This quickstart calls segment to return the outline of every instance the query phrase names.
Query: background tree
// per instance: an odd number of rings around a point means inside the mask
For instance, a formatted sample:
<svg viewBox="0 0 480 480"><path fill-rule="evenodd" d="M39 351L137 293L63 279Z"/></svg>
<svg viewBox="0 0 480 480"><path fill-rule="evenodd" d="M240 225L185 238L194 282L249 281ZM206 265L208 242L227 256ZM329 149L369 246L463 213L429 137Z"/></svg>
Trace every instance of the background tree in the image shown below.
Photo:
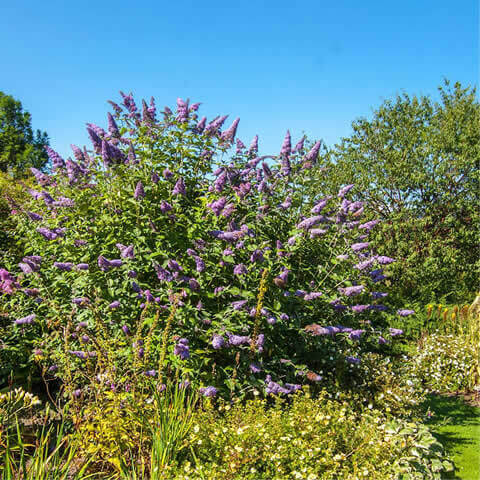
<svg viewBox="0 0 480 480"><path fill-rule="evenodd" d="M328 173L319 175L319 184L334 193L344 183L355 183L358 200L367 201L371 217L384 220L377 231L383 242L377 246L380 252L398 259L395 275L402 287L398 294L426 302L433 298L445 297L446 301L458 301L475 298L473 294L478 287L478 212L480 141L480 107L473 88L463 88L459 82L452 86L447 80L439 89L441 102L435 102L427 96L398 95L395 100L387 100L375 111L371 119L361 118L352 123L353 134L331 150L327 159Z"/></svg>
<svg viewBox="0 0 480 480"><path fill-rule="evenodd" d="M4 172L11 171L15 176L19 176L29 167L34 167L38 169L44 168L48 160L48 157L43 147L49 144L48 134L39 130L34 133L31 126L31 114L23 110L21 102L6 94L0 91L0 171Z"/></svg>

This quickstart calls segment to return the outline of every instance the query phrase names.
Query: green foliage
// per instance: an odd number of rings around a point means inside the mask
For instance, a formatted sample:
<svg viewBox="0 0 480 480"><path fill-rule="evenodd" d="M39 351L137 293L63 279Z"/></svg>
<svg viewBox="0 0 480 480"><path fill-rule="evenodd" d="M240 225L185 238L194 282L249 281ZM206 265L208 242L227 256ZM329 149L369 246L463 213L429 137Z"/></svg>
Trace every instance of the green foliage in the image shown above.
<svg viewBox="0 0 480 480"><path fill-rule="evenodd" d="M376 230L378 251L397 259L392 275L398 282L395 292L398 297L427 303L434 298L446 297L449 303L466 300L478 287L479 259L477 254L479 215L478 207L480 144L480 106L475 96L475 89L464 88L457 82L453 87L446 81L440 89L440 103L434 102L427 96L398 95L395 100L388 100L375 110L371 119L361 118L353 122L353 134L330 152L328 174L322 173L318 178L320 188L330 189L333 194L345 181L357 185L356 197L367 202L368 215L382 220L382 225Z"/></svg>
<svg viewBox="0 0 480 480"><path fill-rule="evenodd" d="M23 110L21 102L6 94L0 91L0 172L5 172L9 171L16 176L23 176L27 167L34 167L41 170L46 164L49 159L43 147L49 143L48 135L44 132L38 130L34 133L31 126L31 114Z"/></svg>
<svg viewBox="0 0 480 480"><path fill-rule="evenodd" d="M43 425L38 431L32 444L24 441L22 430L17 420L16 425L17 439L13 447L8 437L5 450L1 458L0 473L2 480L85 480L99 477L95 474L85 474L91 460L80 460L76 455L76 450L69 445L64 424L47 426Z"/></svg>
<svg viewBox="0 0 480 480"><path fill-rule="evenodd" d="M98 154L76 151L78 162L58 160L55 175L38 178L43 192L30 191L33 198L23 206L17 219L16 236L28 240L27 254L43 257L32 273L24 266L17 278L21 287L6 296L5 309L12 329L7 338L36 351L46 377L52 378L52 367L64 383L67 396L79 388L86 399L101 388L140 389L148 371L159 377L179 369L199 386L215 385L224 396L250 396L256 391L279 390L284 394L300 388L300 383L333 382L358 359L349 358L371 349L388 354L388 349L377 345L386 323L384 307L370 291L381 289L377 259L367 243L357 243L369 233L360 225L362 209L347 199L348 191L332 199L311 193L314 182L313 165L318 152L307 154L301 149L290 155L288 170L283 156L276 157L274 162L261 164L255 152L233 151L223 132L199 132L195 114L183 122L169 113L162 122L118 112L113 135L95 127L103 139L95 148ZM189 354L182 358L175 343L184 338L189 342ZM362 290L357 296L343 294L343 288L355 285ZM315 329L339 324L343 327L315 335ZM211 340L220 336L225 344L218 349ZM17 275L19 267L11 262L6 266ZM356 339L350 337L350 329L361 330ZM185 192L176 192L179 181L185 184ZM115 259L115 266L104 266L106 259ZM130 246L130 255L123 256L124 246ZM367 259L370 268L357 267ZM311 210L314 205L319 208L315 217ZM88 264L86 271L78 264Z"/></svg>
<svg viewBox="0 0 480 480"><path fill-rule="evenodd" d="M476 348L463 336L433 333L423 338L418 349L418 353L412 357L412 375L421 380L430 391L445 392L472 390L478 385L478 347Z"/></svg>
<svg viewBox="0 0 480 480"><path fill-rule="evenodd" d="M315 399L298 393L289 407L280 401L269 407L264 400L249 401L244 405L225 405L220 413L214 410L199 412L189 439L192 455L178 467L171 479L199 479L307 479L410 478L407 473L425 474L422 478L438 478L453 467L442 454L442 448L422 425L399 420L387 422L381 411L373 409L354 410L349 403L330 400L323 394Z"/></svg>

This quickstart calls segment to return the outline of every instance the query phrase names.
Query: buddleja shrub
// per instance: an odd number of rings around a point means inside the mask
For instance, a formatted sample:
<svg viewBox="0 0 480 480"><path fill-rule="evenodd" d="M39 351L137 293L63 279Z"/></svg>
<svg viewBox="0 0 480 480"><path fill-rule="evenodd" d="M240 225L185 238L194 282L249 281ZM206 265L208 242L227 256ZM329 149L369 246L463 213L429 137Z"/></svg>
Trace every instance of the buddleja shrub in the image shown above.
<svg viewBox="0 0 480 480"><path fill-rule="evenodd" d="M32 341L33 354L48 374L59 376L76 396L86 394L95 382L104 387L129 390L148 376L161 383L173 370L203 386L203 395L214 396L220 387L224 393L242 395L256 388L271 394L287 394L299 389L304 382L323 382L328 379L349 378L349 373L361 360L361 350L375 350L402 331L395 329L381 335L384 293L379 291L385 277L383 267L394 260L371 252L367 236L377 221L362 221L363 203L347 200L353 185L343 187L336 197L308 196L321 142L316 142L307 152L303 138L293 149L288 131L279 155L258 157L258 136L247 149L239 139L234 142L238 120L221 132L226 116L198 120L197 107L178 98L176 114L166 107L159 120L153 99L140 114L131 95L123 95L123 106L112 103L115 113L108 115L108 132L93 124L88 125L93 151L72 146L75 159L65 160L48 148L55 174L49 175L33 170L40 188L30 191L32 202L18 214L17 235L28 239L29 250L22 263L2 271L2 288L8 303L8 316L19 334Z"/></svg>

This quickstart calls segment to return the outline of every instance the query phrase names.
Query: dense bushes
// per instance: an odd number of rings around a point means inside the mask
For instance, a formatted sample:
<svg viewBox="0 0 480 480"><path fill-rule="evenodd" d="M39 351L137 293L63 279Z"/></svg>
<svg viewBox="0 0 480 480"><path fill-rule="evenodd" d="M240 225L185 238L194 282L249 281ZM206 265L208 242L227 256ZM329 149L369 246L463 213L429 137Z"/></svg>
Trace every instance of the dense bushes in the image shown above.
<svg viewBox="0 0 480 480"><path fill-rule="evenodd" d="M429 97L404 94L383 102L370 119L360 118L352 123L353 134L330 150L327 173L318 174L318 183L326 191L334 192L344 181L353 182L357 185L353 198L367 202L366 212L384 221L373 239L381 253L395 257L399 261L393 266L392 275L397 280L395 292L401 302L406 298L426 304L434 299L444 298L448 303L471 301L479 286L478 230L479 218L477 195L479 188L480 132L478 128L480 120L480 105L475 95L475 89L463 88L458 82L453 86L446 82L439 90L441 102L435 102Z"/></svg>
<svg viewBox="0 0 480 480"><path fill-rule="evenodd" d="M334 382L361 361L362 351L384 351L401 330L385 330L386 294L380 291L386 277L384 269L395 260L374 253L367 238L377 223L362 220L364 203L347 200L354 186L343 186L334 197L312 193L319 141L306 153L301 140L294 149L288 132L278 157L257 157L257 137L248 150L240 140L231 151L238 120L227 130L219 131L226 117L198 121L195 106L179 99L176 116L166 107L161 120L157 120L153 101L140 115L131 96L124 95L123 109L114 103L115 116L109 115L109 132L90 124L88 128L94 152L72 147L77 160L64 160L49 149L56 175L49 176L34 170L40 189L29 189L33 200L23 205L17 219L17 235L28 239L27 255L19 265L2 272L7 319L13 326L10 338L30 346L46 375L62 378L69 396L78 390L84 397L108 388L130 392L152 376L162 381L178 368L198 385L218 387L224 395L244 396L256 390L286 395L299 389L303 383ZM401 310L401 317L413 313Z"/></svg>
<svg viewBox="0 0 480 480"><path fill-rule="evenodd" d="M286 408L279 402L270 409L263 400L249 401L246 406L226 406L223 412L208 410L198 415L188 441L192 449L191 457L185 460L174 478L183 479L268 479L399 478L404 474L415 472L423 478L444 478L445 472L453 467L447 462L443 463L442 448L422 425L401 421L388 422L380 411L373 409L353 409L349 403L329 400L322 394L315 400L297 393L290 407Z"/></svg>

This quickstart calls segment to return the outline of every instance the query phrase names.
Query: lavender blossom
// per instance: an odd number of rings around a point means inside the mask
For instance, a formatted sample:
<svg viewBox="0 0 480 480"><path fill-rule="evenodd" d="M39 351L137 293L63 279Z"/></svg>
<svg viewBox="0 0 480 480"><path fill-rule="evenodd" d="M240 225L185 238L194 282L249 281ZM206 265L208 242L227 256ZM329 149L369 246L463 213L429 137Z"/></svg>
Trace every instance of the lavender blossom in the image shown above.
<svg viewBox="0 0 480 480"><path fill-rule="evenodd" d="M414 310L404 309L399 309L398 311L397 309L397 314L402 317L405 317L410 315L415 314L415 312Z"/></svg>
<svg viewBox="0 0 480 480"><path fill-rule="evenodd" d="M63 168L65 166L65 162L61 156L50 147L45 145L45 149L49 158L52 160L52 165L54 170Z"/></svg>
<svg viewBox="0 0 480 480"><path fill-rule="evenodd" d="M186 195L186 189L183 177L180 177L176 183L172 192L173 195Z"/></svg>
<svg viewBox="0 0 480 480"><path fill-rule="evenodd" d="M242 275L248 273L248 271L245 265L243 264L239 264L235 266L233 271L234 275Z"/></svg>
<svg viewBox="0 0 480 480"><path fill-rule="evenodd" d="M338 195L339 198L344 198L347 193L354 187L354 184L350 184L340 189Z"/></svg>
<svg viewBox="0 0 480 480"><path fill-rule="evenodd" d="M145 193L143 183L140 181L139 181L136 186L135 190L134 195L135 200L143 199L145 197Z"/></svg>
<svg viewBox="0 0 480 480"><path fill-rule="evenodd" d="M359 229L364 229L368 232L376 225L381 221L377 220L373 220L368 222L367 222L358 226Z"/></svg>
<svg viewBox="0 0 480 480"><path fill-rule="evenodd" d="M371 267L375 260L375 258L373 257L358 263L354 265L353 268L362 271Z"/></svg>
<svg viewBox="0 0 480 480"><path fill-rule="evenodd" d="M320 229L316 228L310 230L309 233L310 238L312 239L319 236L323 235L328 231L325 229Z"/></svg>
<svg viewBox="0 0 480 480"><path fill-rule="evenodd" d="M31 323L33 323L36 317L36 315L35 314L31 314L27 316L16 320L13 322L17 325L33 324Z"/></svg>
<svg viewBox="0 0 480 480"><path fill-rule="evenodd" d="M316 203L316 205L311 209L311 213L316 214L318 214L324 209L328 202L328 201L333 197L329 196L325 198Z"/></svg>
<svg viewBox="0 0 480 480"><path fill-rule="evenodd" d="M292 204L292 198L289 196L285 197L287 198L278 206L282 209L285 210L290 208Z"/></svg>
<svg viewBox="0 0 480 480"><path fill-rule="evenodd" d="M389 332L392 337L394 336L398 336L403 334L404 333L403 330L394 328L389 328Z"/></svg>
<svg viewBox="0 0 480 480"><path fill-rule="evenodd" d="M220 135L221 139L227 142L232 143L233 143L236 132L240 119L241 118L236 118L238 119L235 119L231 126Z"/></svg>
<svg viewBox="0 0 480 480"><path fill-rule="evenodd" d="M40 215L34 212L27 212L28 217L33 221L39 221L43 219L44 218Z"/></svg>
<svg viewBox="0 0 480 480"><path fill-rule="evenodd" d="M54 266L60 270L65 271L71 271L73 267L73 263L69 262L54 262L53 266Z"/></svg>
<svg viewBox="0 0 480 480"><path fill-rule="evenodd" d="M177 343L174 348L174 354L178 356L183 360L187 360L190 356L189 349L189 343L188 339L184 338L181 338Z"/></svg>
<svg viewBox="0 0 480 480"><path fill-rule="evenodd" d="M359 286L353 286L342 288L341 287L337 290L341 293L346 296L349 297L361 294L365 289L365 286L361 285L357 285Z"/></svg>
<svg viewBox="0 0 480 480"><path fill-rule="evenodd" d="M207 386L209 387L203 387L199 388L199 393L206 397L215 397L217 394L217 390L216 388L212 386Z"/></svg>
<svg viewBox="0 0 480 480"><path fill-rule="evenodd" d="M212 342L212 347L215 349L220 349L225 346L225 340L223 337L223 336L215 334L213 337Z"/></svg>
<svg viewBox="0 0 480 480"><path fill-rule="evenodd" d="M253 363L252 362L249 366L250 371L253 373L259 373L263 370L257 364Z"/></svg>
<svg viewBox="0 0 480 480"><path fill-rule="evenodd" d="M228 341L229 345L233 346L237 346L249 344L251 340L250 341L250 337L246 336L233 335L228 333L227 332Z"/></svg>
<svg viewBox="0 0 480 480"><path fill-rule="evenodd" d="M387 256L378 256L376 259L379 264L384 265L389 264L395 262L395 259L391 258Z"/></svg>
<svg viewBox="0 0 480 480"><path fill-rule="evenodd" d="M356 243L351 245L351 249L355 252L358 252L364 249L369 247L369 242L359 242L361 243Z"/></svg>
<svg viewBox="0 0 480 480"><path fill-rule="evenodd" d="M311 164L315 164L320 148L321 144L321 141L317 141L315 144L307 154L304 160L305 160L304 164L305 168Z"/></svg>
<svg viewBox="0 0 480 480"><path fill-rule="evenodd" d="M304 147L305 137L301 137L303 138L297 143L292 151L292 153L298 152L302 152L300 151L303 150Z"/></svg>
<svg viewBox="0 0 480 480"><path fill-rule="evenodd" d="M351 307L351 308L354 313L361 313L365 311L370 309L370 305L355 305Z"/></svg>
<svg viewBox="0 0 480 480"><path fill-rule="evenodd" d="M322 292L310 292L303 297L305 301L308 301L313 300L322 296Z"/></svg>
<svg viewBox="0 0 480 480"><path fill-rule="evenodd" d="M287 130L282 146L280 153L280 156L288 157L291 153L291 136L289 130Z"/></svg>
<svg viewBox="0 0 480 480"><path fill-rule="evenodd" d="M173 173L167 168L165 168L162 173L163 173L164 178L167 179L171 179L169 178L173 177Z"/></svg>
<svg viewBox="0 0 480 480"><path fill-rule="evenodd" d="M177 98L177 118L176 116L177 121L183 123L188 121L189 111L188 102L189 104L188 98L186 102L180 98Z"/></svg>
<svg viewBox="0 0 480 480"><path fill-rule="evenodd" d="M248 155L256 155L258 152L258 135L255 135L247 152Z"/></svg>
<svg viewBox="0 0 480 480"><path fill-rule="evenodd" d="M351 364L358 364L362 361L359 358L351 356L347 356L346 359L347 362Z"/></svg>
<svg viewBox="0 0 480 480"><path fill-rule="evenodd" d="M78 297L72 299L72 303L73 303L78 306L84 307L90 303L90 299L86 297Z"/></svg>
<svg viewBox="0 0 480 480"><path fill-rule="evenodd" d="M116 300L111 303L110 303L108 307L111 309L115 309L119 307L120 306L120 302L117 300Z"/></svg>
<svg viewBox="0 0 480 480"><path fill-rule="evenodd" d="M78 270L87 270L89 269L89 265L86 263L80 263L75 266L75 268Z"/></svg>
<svg viewBox="0 0 480 480"><path fill-rule="evenodd" d="M238 300L240 301L235 301L231 303L232 306L234 310L240 310L249 302L246 300Z"/></svg>
<svg viewBox="0 0 480 480"><path fill-rule="evenodd" d="M297 226L297 228L307 230L311 228L317 224L323 221L324 217L322 216L315 216L306 219L300 222Z"/></svg>

